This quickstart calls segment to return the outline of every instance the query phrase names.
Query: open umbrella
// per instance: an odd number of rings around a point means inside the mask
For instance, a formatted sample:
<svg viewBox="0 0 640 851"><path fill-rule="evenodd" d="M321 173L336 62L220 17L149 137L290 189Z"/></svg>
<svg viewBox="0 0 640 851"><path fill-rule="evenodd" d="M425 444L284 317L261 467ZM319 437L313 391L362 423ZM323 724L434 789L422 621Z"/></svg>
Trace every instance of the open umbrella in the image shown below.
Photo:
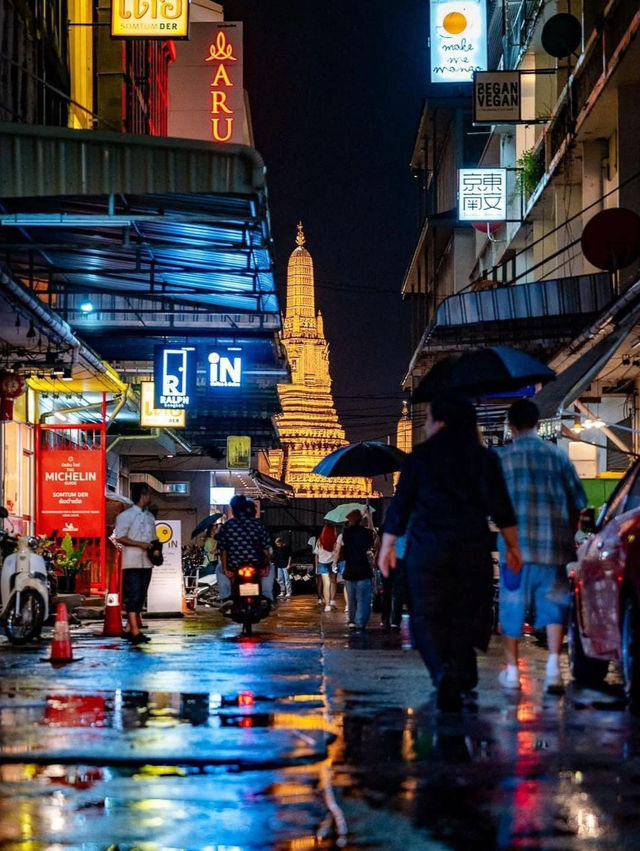
<svg viewBox="0 0 640 851"><path fill-rule="evenodd" d="M492 394L507 393L540 383L544 384L555 378L555 372L538 360L526 353L514 348L503 346L495 346L472 350L468 350L459 355L450 356L437 363L422 379L413 394L412 402L428 402L436 394L443 391L458 391L474 397L480 397Z"/></svg>
<svg viewBox="0 0 640 851"><path fill-rule="evenodd" d="M219 512L215 512L215 513L206 518L198 523L191 534L191 539L202 533L205 532L221 518L225 515Z"/></svg>
<svg viewBox="0 0 640 851"><path fill-rule="evenodd" d="M337 524L341 524L347 522L347 516L351 511L358 510L364 515L368 512L374 512L375 509L364 504L354 503L348 503L339 506L331 510L325 515L324 519L329 522Z"/></svg>
<svg viewBox="0 0 640 851"><path fill-rule="evenodd" d="M378 441L363 441L341 447L327 456L315 466L312 472L327 477L350 476L358 476L371 477L397 471L401 467L405 457L405 453L393 446Z"/></svg>

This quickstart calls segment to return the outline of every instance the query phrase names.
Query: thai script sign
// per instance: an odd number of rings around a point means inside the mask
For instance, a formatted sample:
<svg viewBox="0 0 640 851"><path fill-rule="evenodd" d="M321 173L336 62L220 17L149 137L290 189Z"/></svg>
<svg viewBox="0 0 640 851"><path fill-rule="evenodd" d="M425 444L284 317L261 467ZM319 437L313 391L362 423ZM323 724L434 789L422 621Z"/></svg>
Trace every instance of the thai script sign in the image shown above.
<svg viewBox="0 0 640 851"><path fill-rule="evenodd" d="M176 45L176 59L169 69L169 136L198 139L220 143L249 144L245 118L243 78L243 31L241 22L221 22L217 23L193 23L190 40Z"/></svg>
<svg viewBox="0 0 640 851"><path fill-rule="evenodd" d="M497 168L458 169L458 217L460 221L480 222L501 221L506 220L506 169Z"/></svg>
<svg viewBox="0 0 640 851"><path fill-rule="evenodd" d="M50 534L54 529L61 538L67 532L73 537L101 537L104 533L105 456L101 448L87 449L43 449L39 455L38 476L38 506L37 529L39 534Z"/></svg>
<svg viewBox="0 0 640 851"><path fill-rule="evenodd" d="M503 122L508 123L517 123L521 116L521 80L519 71L479 71L474 74L473 109L473 119L475 123L499 124Z"/></svg>
<svg viewBox="0 0 640 851"><path fill-rule="evenodd" d="M186 425L186 411L178 409L176 410L155 408L155 398L154 382L141 382L140 423L141 427L158 428L184 428Z"/></svg>
<svg viewBox="0 0 640 851"><path fill-rule="evenodd" d="M472 82L474 71L487 70L487 45L486 0L430 0L430 57L431 83Z"/></svg>
<svg viewBox="0 0 640 851"><path fill-rule="evenodd" d="M189 38L189 0L112 0L111 33L112 37L159 38Z"/></svg>

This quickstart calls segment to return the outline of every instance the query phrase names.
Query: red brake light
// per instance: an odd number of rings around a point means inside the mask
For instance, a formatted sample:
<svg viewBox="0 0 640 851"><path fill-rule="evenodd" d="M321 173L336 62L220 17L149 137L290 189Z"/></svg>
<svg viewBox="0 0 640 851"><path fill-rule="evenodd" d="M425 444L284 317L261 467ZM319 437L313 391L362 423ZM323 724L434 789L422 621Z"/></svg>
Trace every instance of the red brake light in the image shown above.
<svg viewBox="0 0 640 851"><path fill-rule="evenodd" d="M250 692L243 692L238 695L238 706L253 706L255 703L255 699L253 693L249 691Z"/></svg>
<svg viewBox="0 0 640 851"><path fill-rule="evenodd" d="M255 567L251 566L245 566L239 568L238 573L239 576L244 579L249 579L254 577L257 571Z"/></svg>

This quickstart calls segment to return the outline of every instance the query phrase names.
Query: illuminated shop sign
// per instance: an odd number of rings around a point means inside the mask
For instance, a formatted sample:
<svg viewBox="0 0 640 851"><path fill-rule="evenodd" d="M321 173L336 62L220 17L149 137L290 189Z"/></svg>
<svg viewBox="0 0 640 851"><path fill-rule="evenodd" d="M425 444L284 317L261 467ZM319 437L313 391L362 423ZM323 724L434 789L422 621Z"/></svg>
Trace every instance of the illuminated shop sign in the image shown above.
<svg viewBox="0 0 640 851"><path fill-rule="evenodd" d="M460 221L481 222L502 221L506 220L506 169L498 168L458 169L458 217Z"/></svg>
<svg viewBox="0 0 640 851"><path fill-rule="evenodd" d="M52 449L48 447L40 452L38 468L38 496L37 529L40 534L49 534L55 529L61 537L68 532L73 537L100 537L104 532L105 455L102 449Z"/></svg>
<svg viewBox="0 0 640 851"><path fill-rule="evenodd" d="M243 28L241 22L195 22L191 25L189 41L176 43L176 57L169 67L168 89L169 93L168 130L170 136L225 143L250 144L245 115L243 72Z"/></svg>
<svg viewBox="0 0 640 851"><path fill-rule="evenodd" d="M474 71L487 70L487 51L486 0L431 0L430 9L430 56L431 83L472 82Z"/></svg>
<svg viewBox="0 0 640 851"><path fill-rule="evenodd" d="M209 388L237 388L241 387L243 366L242 357L231 353L223 354L216 351L208 353L207 364L208 373L207 384Z"/></svg>
<svg viewBox="0 0 640 851"><path fill-rule="evenodd" d="M189 408L194 398L196 370L196 355L194 347L186 347L156 346L155 350L154 363L154 384L155 408L175 410Z"/></svg>
<svg viewBox="0 0 640 851"><path fill-rule="evenodd" d="M473 103L473 119L475 123L497 124L502 123L517 123L521 116L521 79L519 71L485 71L475 73L474 78Z"/></svg>
<svg viewBox="0 0 640 851"><path fill-rule="evenodd" d="M189 0L112 0L111 33L112 37L141 38L189 38Z"/></svg>
<svg viewBox="0 0 640 851"><path fill-rule="evenodd" d="M186 410L159 409L155 407L155 397L154 382L149 381L141 383L140 422L141 427L158 428L184 428L186 425Z"/></svg>
<svg viewBox="0 0 640 851"><path fill-rule="evenodd" d="M228 469L239 470L249 470L251 459L251 436L241 436L229 435L227 438L227 465Z"/></svg>

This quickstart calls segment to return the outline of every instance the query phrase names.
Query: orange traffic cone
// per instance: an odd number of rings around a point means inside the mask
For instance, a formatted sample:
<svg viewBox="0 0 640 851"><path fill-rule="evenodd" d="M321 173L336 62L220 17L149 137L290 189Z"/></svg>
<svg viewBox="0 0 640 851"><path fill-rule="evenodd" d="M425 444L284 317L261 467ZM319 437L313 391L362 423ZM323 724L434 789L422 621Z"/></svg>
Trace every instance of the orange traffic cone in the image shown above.
<svg viewBox="0 0 640 851"><path fill-rule="evenodd" d="M115 636L120 637L122 633L122 621L121 608L118 591L119 587L119 578L117 572L113 572L110 576L108 592L106 597L105 616L104 624L102 636Z"/></svg>
<svg viewBox="0 0 640 851"><path fill-rule="evenodd" d="M57 606L53 638L50 657L43 660L51 663L55 666L77 661L79 659L74 659L71 644L67 608L65 603L59 603Z"/></svg>

